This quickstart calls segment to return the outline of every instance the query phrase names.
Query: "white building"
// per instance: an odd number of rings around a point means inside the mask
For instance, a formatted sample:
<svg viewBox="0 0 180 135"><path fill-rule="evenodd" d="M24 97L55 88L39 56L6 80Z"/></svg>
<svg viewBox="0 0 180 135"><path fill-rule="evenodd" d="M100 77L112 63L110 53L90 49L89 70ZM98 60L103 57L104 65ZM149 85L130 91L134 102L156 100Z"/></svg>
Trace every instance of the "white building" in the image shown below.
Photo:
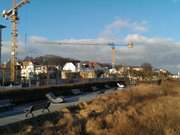
<svg viewBox="0 0 180 135"><path fill-rule="evenodd" d="M143 71L143 68L138 66L134 66L133 68L132 66L132 70L137 71Z"/></svg>
<svg viewBox="0 0 180 135"><path fill-rule="evenodd" d="M63 68L63 72L64 71L76 72L76 66L71 62L67 63L66 63Z"/></svg>
<svg viewBox="0 0 180 135"><path fill-rule="evenodd" d="M168 77L175 79L180 79L180 73L178 71L178 74L171 75Z"/></svg>
<svg viewBox="0 0 180 135"><path fill-rule="evenodd" d="M46 74L48 70L47 66L43 65L36 65L35 68L35 74L38 75L44 73Z"/></svg>
<svg viewBox="0 0 180 135"><path fill-rule="evenodd" d="M70 76L75 76L73 74L77 73L76 66L71 62L69 62L65 64L61 73L61 78L63 79L67 79L69 75Z"/></svg>
<svg viewBox="0 0 180 135"><path fill-rule="evenodd" d="M160 72L165 74L168 73L168 70L160 68L159 70Z"/></svg>
<svg viewBox="0 0 180 135"><path fill-rule="evenodd" d="M34 72L35 74L34 69L34 63L33 65L32 61L23 61L21 67L21 78L24 79L29 80L32 76L33 78Z"/></svg>
<svg viewBox="0 0 180 135"><path fill-rule="evenodd" d="M117 72L118 71L114 68L110 69L109 68L109 73L112 74L116 74Z"/></svg>

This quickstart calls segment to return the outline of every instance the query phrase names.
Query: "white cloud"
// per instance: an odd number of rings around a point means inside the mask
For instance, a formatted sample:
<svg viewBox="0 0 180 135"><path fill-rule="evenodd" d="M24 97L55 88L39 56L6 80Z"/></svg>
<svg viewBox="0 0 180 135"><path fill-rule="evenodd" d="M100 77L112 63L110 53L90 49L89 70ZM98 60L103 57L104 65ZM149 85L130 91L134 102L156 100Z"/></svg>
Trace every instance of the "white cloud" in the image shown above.
<svg viewBox="0 0 180 135"><path fill-rule="evenodd" d="M40 42L38 41L43 42L49 41L48 40L48 39L44 37L38 36L32 36L30 37L29 37L28 41L32 42L33 43Z"/></svg>
<svg viewBox="0 0 180 135"><path fill-rule="evenodd" d="M147 22L143 21L144 22L135 22L131 24L133 25L130 25L131 29L132 29L137 32L144 32L148 31L148 29L146 25L147 25Z"/></svg>
<svg viewBox="0 0 180 135"><path fill-rule="evenodd" d="M180 70L177 65L180 64L179 60L180 56L179 52L180 50L180 44L177 43L171 39L167 38L153 37L148 37L138 34L128 34L124 39L125 42L129 41L133 41L135 45L133 49L129 49L125 47L121 48L117 47L116 52L116 57L117 63L135 65L139 65L145 62L149 62L150 63L156 67L162 67L170 69L172 71L176 71ZM67 57L71 57L83 60L95 60L103 62L111 62L111 48L108 46L76 46L71 45L67 46L61 46L53 45L47 42L47 44L41 44L31 45L32 48L35 47L40 49L35 51L40 52L43 54L49 53ZM107 40L106 40L98 38L96 39L70 39L60 40L57 42L76 43L94 43L107 42ZM45 40L42 37L43 41Z"/></svg>
<svg viewBox="0 0 180 135"><path fill-rule="evenodd" d="M119 19L112 22L112 23L106 26L105 27L104 31L101 33L99 37L110 40L117 40L117 38L115 34L113 33L115 32L119 32L123 30L124 29L134 32L144 32L148 31L147 22L145 21L137 22L136 20L136 22L125 20Z"/></svg>
<svg viewBox="0 0 180 135"><path fill-rule="evenodd" d="M138 64L140 64L144 62L148 62L152 63L155 67L164 67L169 69L172 71L178 71L177 65L180 64L179 57L180 59L180 53L179 55L180 48L180 44L171 39L155 37L146 37L141 35L136 34L130 35L129 35L124 39L134 41L135 45L135 46L130 52L124 51L125 54L123 55L127 55L130 57L124 58L125 61L129 61L129 63Z"/></svg>
<svg viewBox="0 0 180 135"><path fill-rule="evenodd" d="M4 62L10 59L10 56L11 52L10 54L11 50L11 42L9 41L3 41L2 44L3 44L2 49L2 62ZM25 48L24 43L23 45L23 41L22 43L21 41L17 43L18 46L17 51L18 57L20 53L20 55L23 55L23 57L27 54Z"/></svg>
<svg viewBox="0 0 180 135"><path fill-rule="evenodd" d="M130 34L126 36L125 39L126 42L130 41L135 42L141 43L152 44L168 44L173 42L173 40L169 38L165 38L155 37L146 37L142 35L136 34Z"/></svg>
<svg viewBox="0 0 180 135"><path fill-rule="evenodd" d="M118 46L116 49L116 58L117 64L137 65L141 65L142 63L147 62L151 63L153 66L158 67L163 67L168 69L171 71L178 71L180 70L179 66L180 62L179 60L180 56L179 52L180 50L180 44L170 39L155 37L148 37L138 34L128 34L124 39L124 41L133 41L134 43L134 48L130 49L126 47L119 48ZM24 44L20 42L18 49L18 56L24 57L29 54L29 55L34 57L37 56L48 54L53 54L66 57L70 57L82 60L90 60L102 62L107 62L111 63L111 47L107 46L84 46L80 45L78 46L76 45L60 46L48 43L49 42L50 42L47 38L38 37L32 36L34 37L29 38L28 47L26 48ZM98 38L96 39L70 39L60 40L57 42L78 43L82 43L107 42L107 40L106 40ZM6 42L2 49L3 51L3 55L9 57L10 51L10 46L9 42ZM47 44L41 43L41 41L43 42L47 41ZM38 41L37 43L34 41Z"/></svg>
<svg viewBox="0 0 180 135"><path fill-rule="evenodd" d="M117 20L106 27L104 31L105 33L109 31L111 33L110 36L107 33L107 39L102 36L95 39L67 39L55 41L57 42L73 44L76 44L76 45L60 46L53 44L46 38L37 36L33 36L29 38L28 43L28 48L22 43L19 44L18 52L19 56L23 57L29 54L29 55L34 57L47 54L53 54L65 57L70 57L82 60L90 60L102 62L107 62L111 63L111 48L108 46L83 46L81 45L77 47L77 44L81 44L104 43L113 41L117 42L122 41L126 42L131 41L135 44L133 49L129 49L126 47L119 48L118 46L116 49L116 58L117 64L137 65L141 65L142 63L147 62L151 63L154 67L161 67L169 69L171 71L180 71L180 65L179 67L180 61L179 62L180 54L180 43L177 42L169 38L155 37L150 37L144 36L137 31L144 31L149 29L145 26L146 22L139 22L141 23L119 20ZM120 40L114 36L114 30L118 30L127 29L131 29L134 34L129 34ZM3 51L4 55L9 57L10 51L10 44L6 43L3 47ZM142 28L140 27L143 23Z"/></svg>

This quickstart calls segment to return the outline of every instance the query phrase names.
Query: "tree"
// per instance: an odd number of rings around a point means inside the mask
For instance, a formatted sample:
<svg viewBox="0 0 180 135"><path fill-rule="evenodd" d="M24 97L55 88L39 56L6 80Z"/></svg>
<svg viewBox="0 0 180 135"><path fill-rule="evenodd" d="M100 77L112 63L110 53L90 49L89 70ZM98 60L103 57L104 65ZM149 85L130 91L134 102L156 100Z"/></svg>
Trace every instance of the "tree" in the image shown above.
<svg viewBox="0 0 180 135"><path fill-rule="evenodd" d="M143 72L144 76L144 78L151 79L152 79L153 72L152 71L152 65L149 63L143 63L141 66L143 69L144 74Z"/></svg>
<svg viewBox="0 0 180 135"><path fill-rule="evenodd" d="M149 63L143 63L141 66L145 72L152 72L152 65Z"/></svg>

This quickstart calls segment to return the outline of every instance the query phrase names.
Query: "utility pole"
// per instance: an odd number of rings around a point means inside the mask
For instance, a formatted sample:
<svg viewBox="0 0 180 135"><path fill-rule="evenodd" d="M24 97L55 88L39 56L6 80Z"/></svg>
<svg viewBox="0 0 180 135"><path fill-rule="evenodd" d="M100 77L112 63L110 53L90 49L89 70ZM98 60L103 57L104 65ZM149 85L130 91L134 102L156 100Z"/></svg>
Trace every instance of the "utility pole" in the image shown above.
<svg viewBox="0 0 180 135"><path fill-rule="evenodd" d="M18 34L17 29L17 21L19 20L18 15L18 10L19 8L27 3L29 3L29 0L21 0L21 2L17 4L16 1L17 0L13 0L13 5L12 9L8 10L9 11L4 10L3 13L3 17L7 19L10 19L12 23L12 37L11 41L12 39L11 43L12 41L11 48L11 56L10 71L10 79L12 83L15 83L16 81L16 52L17 54L16 50L18 46L17 43L17 38Z"/></svg>
<svg viewBox="0 0 180 135"><path fill-rule="evenodd" d="M4 79L5 81L4 77L5 73L4 75L5 70L4 66L1 62L2 56L2 29L7 27L4 27L6 26L0 25L0 62L2 73L2 83L4 87Z"/></svg>
<svg viewBox="0 0 180 135"><path fill-rule="evenodd" d="M4 27L6 26L0 25L0 66L2 64L1 61L2 56L1 58L2 54L1 52L2 50L2 29L7 27Z"/></svg>
<svg viewBox="0 0 180 135"><path fill-rule="evenodd" d="M2 72L3 70L2 75L2 85L5 86L6 78L6 63L5 63L3 64L2 65Z"/></svg>

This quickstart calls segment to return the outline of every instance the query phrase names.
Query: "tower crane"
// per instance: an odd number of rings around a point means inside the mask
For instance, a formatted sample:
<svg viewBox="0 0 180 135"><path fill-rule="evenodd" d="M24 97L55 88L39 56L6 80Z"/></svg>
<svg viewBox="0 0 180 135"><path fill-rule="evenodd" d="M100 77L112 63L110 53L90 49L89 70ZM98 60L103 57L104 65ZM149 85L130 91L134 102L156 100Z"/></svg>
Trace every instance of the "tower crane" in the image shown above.
<svg viewBox="0 0 180 135"><path fill-rule="evenodd" d="M116 47L120 47L125 46L123 47L133 48L134 45L133 42L126 42L128 43L124 42L119 43L109 42L111 43L107 42L100 42L88 41L90 42L84 41L79 42L81 41L74 42L76 41L73 42L69 41L70 42L66 41L68 42L64 41L63 42L53 41L35 41L36 43L47 44L62 45L79 45L94 46L110 46L112 50L112 68L115 68L116 58Z"/></svg>
<svg viewBox="0 0 180 135"><path fill-rule="evenodd" d="M13 5L12 9L8 10L9 11L4 10L2 14L2 16L6 19L10 19L12 23L12 31L11 35L12 33L11 41L12 39L11 50L10 71L10 78L12 83L15 83L16 81L16 50L18 46L17 43L17 38L18 34L17 29L17 21L19 20L18 13L18 9L22 7L24 5L30 2L28 1L30 0L22 0L18 3L16 3L16 0L12 0L13 4Z"/></svg>
<svg viewBox="0 0 180 135"><path fill-rule="evenodd" d="M134 46L132 42L128 42L130 43L117 43L119 44L111 43L107 45L111 46L112 52L112 68L115 68L116 58L116 47L121 46L125 46L126 47L127 46L129 48L133 48L133 46Z"/></svg>

